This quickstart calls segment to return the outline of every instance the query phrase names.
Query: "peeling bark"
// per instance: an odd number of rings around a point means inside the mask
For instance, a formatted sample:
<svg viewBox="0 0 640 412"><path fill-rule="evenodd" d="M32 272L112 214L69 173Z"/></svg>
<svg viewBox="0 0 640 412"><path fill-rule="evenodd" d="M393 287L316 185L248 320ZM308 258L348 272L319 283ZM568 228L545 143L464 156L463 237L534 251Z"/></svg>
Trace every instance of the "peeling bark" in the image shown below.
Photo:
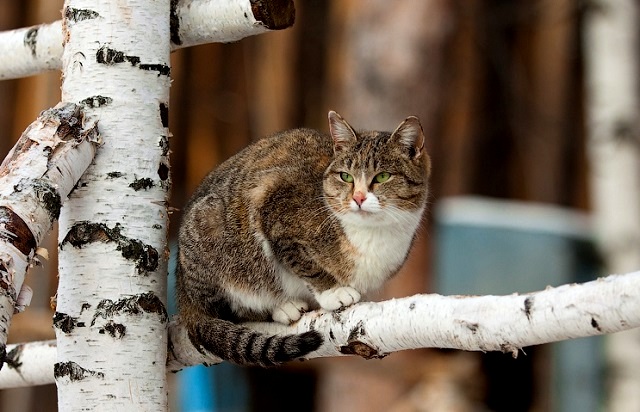
<svg viewBox="0 0 640 412"><path fill-rule="evenodd" d="M0 368L2 368L9 325L13 313L23 310L29 304L31 291L23 284L28 267L33 264L37 247L58 217L62 204L95 155L99 140L95 122L87 122L80 106L68 103L46 111L28 127L0 166L0 356Z"/></svg>

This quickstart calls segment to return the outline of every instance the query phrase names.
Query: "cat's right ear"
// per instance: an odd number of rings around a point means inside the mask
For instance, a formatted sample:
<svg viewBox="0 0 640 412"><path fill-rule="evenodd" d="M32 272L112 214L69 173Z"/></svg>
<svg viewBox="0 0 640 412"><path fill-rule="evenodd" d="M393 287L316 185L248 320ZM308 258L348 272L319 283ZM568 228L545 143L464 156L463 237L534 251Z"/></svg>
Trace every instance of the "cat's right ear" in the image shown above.
<svg viewBox="0 0 640 412"><path fill-rule="evenodd" d="M334 111L329 111L328 115L329 125L329 131L334 143L334 151L337 152L356 143L356 134L352 128L339 114Z"/></svg>

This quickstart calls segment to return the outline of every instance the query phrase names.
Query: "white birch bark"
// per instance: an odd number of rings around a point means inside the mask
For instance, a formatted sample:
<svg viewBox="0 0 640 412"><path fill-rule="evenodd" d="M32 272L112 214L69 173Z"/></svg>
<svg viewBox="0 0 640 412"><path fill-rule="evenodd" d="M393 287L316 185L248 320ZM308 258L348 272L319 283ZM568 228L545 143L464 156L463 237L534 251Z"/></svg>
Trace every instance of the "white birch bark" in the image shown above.
<svg viewBox="0 0 640 412"><path fill-rule="evenodd" d="M86 122L79 105L59 105L55 108L45 111L26 130L0 166L0 369L3 365L6 341L11 318L14 312L22 311L30 302L31 290L23 284L28 267L33 264L38 245L59 215L60 207L94 157L99 139L95 122Z"/></svg>
<svg viewBox="0 0 640 412"><path fill-rule="evenodd" d="M435 294L419 295L376 303L362 303L338 312L314 312L306 314L294 325L289 327L275 323L253 323L252 328L269 333L290 334L315 329L324 336L325 342L318 351L309 354L307 358L347 355L357 355L368 359L383 357L395 351L422 348L447 348L474 351L498 351L510 353L515 357L523 347L576 338L612 333L640 326L640 272L623 275L614 275L587 283L566 285L529 294L501 296L443 296ZM176 370L183 366L201 363L219 363L218 359L204 356L192 346L183 327L174 321L169 329L171 350L168 363L169 370Z"/></svg>
<svg viewBox="0 0 640 412"><path fill-rule="evenodd" d="M0 389L23 387L29 387L54 383L54 366L57 354L55 340L8 345L5 366L0 373Z"/></svg>
<svg viewBox="0 0 640 412"><path fill-rule="evenodd" d="M83 104L88 112L100 119L99 128L104 144L61 213L59 224L59 283L54 321L57 343L57 356L54 373L58 389L58 410L137 410L162 411L167 409L165 364L167 343L166 283L167 269L167 194L169 183L168 141L169 57L169 0L132 0L120 2L85 0L66 0L63 11L64 45L62 99Z"/></svg>
<svg viewBox="0 0 640 412"><path fill-rule="evenodd" d="M592 200L595 226L609 272L620 273L640 268L640 130L638 120L640 105L638 91L639 61L638 46L638 3L632 0L602 0L590 11L585 22L585 48L587 84L588 146L590 159ZM610 336L607 341L607 356L609 364L607 410L614 411L640 410L640 330Z"/></svg>
<svg viewBox="0 0 640 412"><path fill-rule="evenodd" d="M525 347L568 339L612 333L640 327L640 271L623 275L613 275L583 284L564 285L529 294L500 296L443 296L435 294L420 295L380 302L364 302L337 312L316 311L305 314L296 324L289 326L273 323L255 323L247 325L264 333L292 334L315 329L323 335L325 342L319 350L308 355L306 359L332 356L355 355L367 358L380 358L396 351L421 348L448 348L475 351L503 351L515 356ZM11 363L21 366L0 371L0 388L23 386L52 382L53 374L47 371L45 377L37 374L48 369L39 364L44 363L50 366L55 360L55 347L52 342L9 345ZM192 346L184 328L176 317L169 326L169 351L167 371L177 371L187 366L204 363L211 364L219 363L221 359L205 356ZM38 353L39 359L34 358L30 353Z"/></svg>
<svg viewBox="0 0 640 412"><path fill-rule="evenodd" d="M173 0L171 4L170 16L172 49L176 49L214 42L233 42L249 36L290 27L294 20L294 5L292 0L280 1L274 0L270 1L232 0L223 1L211 0ZM61 20L56 22L8 31L0 32L0 56L13 56L10 58L0 59L0 80L31 76L44 71L62 68L63 37ZM72 18L91 20L91 9L78 9Z"/></svg>

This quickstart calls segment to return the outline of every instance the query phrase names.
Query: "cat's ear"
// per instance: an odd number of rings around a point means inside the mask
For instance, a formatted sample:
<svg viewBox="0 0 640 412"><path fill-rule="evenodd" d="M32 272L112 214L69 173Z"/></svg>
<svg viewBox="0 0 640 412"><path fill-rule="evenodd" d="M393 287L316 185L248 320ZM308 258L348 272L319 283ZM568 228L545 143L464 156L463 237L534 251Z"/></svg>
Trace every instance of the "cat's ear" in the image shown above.
<svg viewBox="0 0 640 412"><path fill-rule="evenodd" d="M339 151L345 147L353 145L356 141L356 134L352 128L339 114L334 111L329 111L328 116L330 134L334 142L334 150Z"/></svg>
<svg viewBox="0 0 640 412"><path fill-rule="evenodd" d="M405 119L396 129L392 134L392 140L396 141L409 150L410 156L411 158L416 159L420 158L423 154L424 142L425 138L421 124L419 120L416 116L410 116Z"/></svg>

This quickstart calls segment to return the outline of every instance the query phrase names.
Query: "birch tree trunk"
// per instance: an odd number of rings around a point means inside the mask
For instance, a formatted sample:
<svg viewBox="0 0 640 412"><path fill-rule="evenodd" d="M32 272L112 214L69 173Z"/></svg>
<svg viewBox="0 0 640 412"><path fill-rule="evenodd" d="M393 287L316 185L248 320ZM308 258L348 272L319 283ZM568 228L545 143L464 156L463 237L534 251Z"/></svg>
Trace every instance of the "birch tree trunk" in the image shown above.
<svg viewBox="0 0 640 412"><path fill-rule="evenodd" d="M26 130L0 166L0 370L5 362L5 347L11 318L14 313L21 311L30 303L31 290L23 284L28 267L35 263L36 249L59 215L61 206L86 168L94 157L99 139L95 122L86 122L79 105L68 104L45 111Z"/></svg>
<svg viewBox="0 0 640 412"><path fill-rule="evenodd" d="M59 284L54 325L57 341L57 360L54 370L58 391L59 410L138 410L161 411L167 409L166 379L167 315L165 307L167 265L167 195L169 184L168 150L169 40L170 0L133 0L118 2L87 0L66 0L63 11L63 101L83 104L89 113L100 119L99 128L104 144L61 213L59 231Z"/></svg>
<svg viewBox="0 0 640 412"><path fill-rule="evenodd" d="M640 10L637 2L630 0L602 0L588 13L585 28L586 61L588 104L588 124L592 198L596 227L609 272L619 273L640 268L640 131L638 120L640 99L637 79L640 73L638 47L638 14ZM607 343L607 354L610 365L609 389L607 410L614 412L640 410L640 329L609 336Z"/></svg>

